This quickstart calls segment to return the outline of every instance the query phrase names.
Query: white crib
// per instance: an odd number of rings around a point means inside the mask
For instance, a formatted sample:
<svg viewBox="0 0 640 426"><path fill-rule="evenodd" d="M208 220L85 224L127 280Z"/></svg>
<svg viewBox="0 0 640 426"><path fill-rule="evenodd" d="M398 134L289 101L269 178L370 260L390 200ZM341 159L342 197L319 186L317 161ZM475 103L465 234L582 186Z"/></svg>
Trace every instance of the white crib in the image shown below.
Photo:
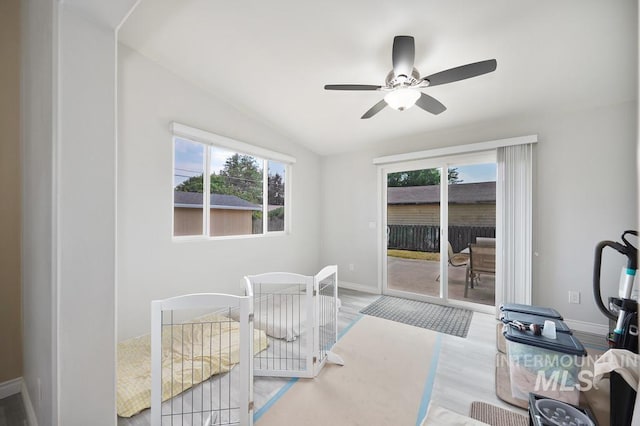
<svg viewBox="0 0 640 426"><path fill-rule="evenodd" d="M314 276L307 276L291 273L267 273L245 277L244 287L247 294L253 292L254 302L254 326L267 334L268 348L254 357L254 376L300 377L310 378L316 376L327 361L343 364L343 360L331 351L338 338L337 317L339 307L337 266L332 265L324 268Z"/></svg>
<svg viewBox="0 0 640 426"><path fill-rule="evenodd" d="M245 296L236 296L221 294L193 294L152 302L151 360L152 364L151 407L151 424L155 426L171 425L175 423L191 425L253 425L253 356L255 339L264 333L254 333L252 321L253 315L253 296L249 287ZM231 320L233 310L239 322Z"/></svg>
<svg viewBox="0 0 640 426"><path fill-rule="evenodd" d="M290 273L270 273L245 277L243 283L245 296L237 296L222 294L192 294L151 302L151 424L155 426L171 425L178 421L181 425L234 425L253 426L253 376L316 377L327 361L342 364L342 360L331 351L338 338L337 316L340 303L337 292L337 266L327 266L313 277Z"/></svg>

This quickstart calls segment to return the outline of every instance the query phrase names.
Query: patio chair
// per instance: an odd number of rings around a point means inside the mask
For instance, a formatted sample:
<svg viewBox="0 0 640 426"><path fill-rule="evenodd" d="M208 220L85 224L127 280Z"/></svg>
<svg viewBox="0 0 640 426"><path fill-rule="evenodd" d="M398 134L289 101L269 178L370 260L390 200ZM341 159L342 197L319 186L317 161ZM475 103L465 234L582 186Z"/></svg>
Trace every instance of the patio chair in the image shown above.
<svg viewBox="0 0 640 426"><path fill-rule="evenodd" d="M448 242L448 262L450 266L456 267L467 266L469 259L469 255L464 253L454 253L452 246L450 242ZM439 282L440 275L439 273L435 280Z"/></svg>
<svg viewBox="0 0 640 426"><path fill-rule="evenodd" d="M495 247L496 243L496 242L495 238L489 237L477 237L476 240L476 244L480 246L490 246Z"/></svg>
<svg viewBox="0 0 640 426"><path fill-rule="evenodd" d="M448 262L451 266L458 267L463 266L467 266L469 259L469 255L464 253L454 253L452 246L450 242L448 242Z"/></svg>
<svg viewBox="0 0 640 426"><path fill-rule="evenodd" d="M469 286L474 289L474 281L478 281L480 274L486 274L495 276L495 247L491 246L486 246L474 244L469 244L469 261L467 267L467 272L465 282L464 296L466 299Z"/></svg>

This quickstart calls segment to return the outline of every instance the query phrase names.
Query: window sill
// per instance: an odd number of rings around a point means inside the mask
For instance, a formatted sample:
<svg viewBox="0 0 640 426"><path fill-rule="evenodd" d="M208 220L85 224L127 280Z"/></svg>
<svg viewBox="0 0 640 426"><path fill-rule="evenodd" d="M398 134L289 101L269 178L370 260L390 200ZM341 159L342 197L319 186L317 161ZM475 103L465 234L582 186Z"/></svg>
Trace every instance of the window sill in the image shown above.
<svg viewBox="0 0 640 426"><path fill-rule="evenodd" d="M275 231L264 234L250 234L244 235L222 236L217 236L213 237L200 235L196 236L172 236L172 242L177 243L199 242L214 241L239 240L249 239L268 238L281 237L290 235L290 232L284 231Z"/></svg>

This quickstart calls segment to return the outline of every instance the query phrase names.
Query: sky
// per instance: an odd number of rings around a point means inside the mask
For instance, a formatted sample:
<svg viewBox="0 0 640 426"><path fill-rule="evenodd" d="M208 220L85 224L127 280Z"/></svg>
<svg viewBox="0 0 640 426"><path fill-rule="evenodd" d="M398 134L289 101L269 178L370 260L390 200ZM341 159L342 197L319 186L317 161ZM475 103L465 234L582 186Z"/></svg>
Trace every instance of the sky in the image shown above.
<svg viewBox="0 0 640 426"><path fill-rule="evenodd" d="M201 175L204 169L205 148L211 150L210 162L211 168L211 172L218 173L223 169L226 159L233 155L234 152L222 148L214 147L208 147L202 144L189 141L183 139L175 138L175 158L174 187L178 185L190 177ZM458 176L462 183L468 183L496 181L496 163L480 164L454 166L458 171ZM269 174L279 173L283 177L285 172L285 165L274 161L269 161Z"/></svg>
<svg viewBox="0 0 640 426"><path fill-rule="evenodd" d="M213 147L209 147L199 143L193 142L179 138L175 138L175 154L174 187L191 177L201 175L204 169L205 149L210 149L210 171L217 174L222 170L227 159L236 153L223 148ZM278 173L283 177L285 173L285 165L274 161L269 161L269 174L272 175Z"/></svg>
<svg viewBox="0 0 640 426"><path fill-rule="evenodd" d="M459 166L452 166L458 169L458 176L462 181L462 183L470 183L483 182L496 181L496 163L486 163L484 164L479 164Z"/></svg>
<svg viewBox="0 0 640 426"><path fill-rule="evenodd" d="M175 153L174 160L175 164L174 177L174 187L186 180L190 177L199 175L203 173L204 165L204 145L191 142L176 138L175 141Z"/></svg>

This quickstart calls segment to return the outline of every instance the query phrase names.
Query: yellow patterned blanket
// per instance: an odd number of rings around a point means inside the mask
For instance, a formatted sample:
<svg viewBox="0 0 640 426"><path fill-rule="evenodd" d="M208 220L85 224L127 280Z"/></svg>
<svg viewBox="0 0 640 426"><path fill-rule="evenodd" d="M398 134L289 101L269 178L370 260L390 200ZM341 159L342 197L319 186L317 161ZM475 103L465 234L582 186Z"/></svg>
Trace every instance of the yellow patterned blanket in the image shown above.
<svg viewBox="0 0 640 426"><path fill-rule="evenodd" d="M185 324L163 326L162 346L163 390L162 401L167 400L216 374L228 372L239 360L240 335L239 323L217 314L211 314ZM117 353L118 360L117 373L117 414L122 417L129 417L151 406L151 338L149 334L141 337L130 339L119 343ZM265 333L259 330L254 330L254 354L258 353L268 347Z"/></svg>

